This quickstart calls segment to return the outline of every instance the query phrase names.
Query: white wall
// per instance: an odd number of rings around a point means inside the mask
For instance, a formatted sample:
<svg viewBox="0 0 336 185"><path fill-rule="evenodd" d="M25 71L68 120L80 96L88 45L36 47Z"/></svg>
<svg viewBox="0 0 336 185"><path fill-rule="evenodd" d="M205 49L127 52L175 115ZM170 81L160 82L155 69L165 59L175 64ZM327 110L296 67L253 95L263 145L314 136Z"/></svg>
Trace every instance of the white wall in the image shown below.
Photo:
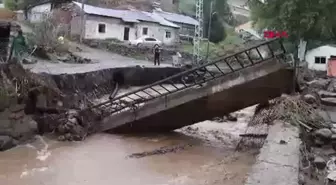
<svg viewBox="0 0 336 185"><path fill-rule="evenodd" d="M39 5L32 8L28 11L28 19L29 21L34 23L42 21L45 16L51 12L51 3L47 3L45 4Z"/></svg>
<svg viewBox="0 0 336 185"><path fill-rule="evenodd" d="M327 62L331 55L336 55L336 47L328 46L322 46L308 51L306 52L305 59L308 64L308 68L313 70L326 71L327 69ZM315 57L326 57L326 64L315 64Z"/></svg>
<svg viewBox="0 0 336 185"><path fill-rule="evenodd" d="M115 18L111 18L98 16L88 15L86 19L85 30L85 39L104 39L113 38L118 39L122 41L124 40L124 28L129 26L130 30L129 35L129 39L132 40L136 39L135 34L135 27L130 25L126 25L119 19ZM99 24L105 24L106 26L105 31L106 29L105 33L99 33L98 28L99 28Z"/></svg>
<svg viewBox="0 0 336 185"><path fill-rule="evenodd" d="M123 41L124 39L124 28L129 26L130 30L129 35L129 40L134 40L143 36L143 28L148 28L148 32L147 36L153 37L162 41L164 44L169 45L175 44L175 41L178 40L178 29L162 26L156 23L144 22L136 23L132 25L125 24L124 22L117 18L101 17L103 16L86 15L85 34L85 39L103 39L114 38ZM71 28L71 34L79 34L80 32L78 21L79 23L80 19L76 17L72 19ZM98 28L100 24L106 24L106 33L99 33ZM171 31L171 38L166 38L166 31Z"/></svg>

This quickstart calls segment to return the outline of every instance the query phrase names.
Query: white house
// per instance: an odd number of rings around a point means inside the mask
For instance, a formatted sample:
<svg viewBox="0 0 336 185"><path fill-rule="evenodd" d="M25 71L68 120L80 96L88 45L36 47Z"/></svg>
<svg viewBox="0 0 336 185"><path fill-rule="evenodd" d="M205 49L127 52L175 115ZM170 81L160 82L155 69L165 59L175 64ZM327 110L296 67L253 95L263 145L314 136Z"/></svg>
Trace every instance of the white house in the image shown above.
<svg viewBox="0 0 336 185"><path fill-rule="evenodd" d="M194 30L196 19L182 15L176 14L168 14L164 12L160 12L156 11L152 12L147 12L136 10L126 10L108 9L84 4L84 39L117 39L123 41L133 40L143 36L149 36L161 40L166 45L171 45L176 43L180 38L179 32L183 30L179 23L190 24ZM71 11L71 14L67 15L63 11L62 15L64 20L69 20L70 35L80 35L81 31L81 13L83 12L81 3L73 1L71 4L73 5L68 12ZM28 10L28 20L33 23L41 21L45 15L53 12L51 3L43 3L30 7Z"/></svg>
<svg viewBox="0 0 336 185"><path fill-rule="evenodd" d="M164 19L164 18L152 13L135 10L121 10L107 9L93 6L89 5L84 5L85 18L84 39L105 39L112 38L117 39L123 41L133 40L143 36L148 36L156 38L160 40L167 45L171 45L178 41L179 37L178 33L179 29L179 26L175 24ZM79 34L81 29L80 24L80 14L76 14L72 19L71 24L71 35ZM77 7L81 9L82 4L77 2L73 2Z"/></svg>
<svg viewBox="0 0 336 185"><path fill-rule="evenodd" d="M331 55L335 56L336 54L336 46L330 45L324 45L310 50L306 52L305 59L305 60L308 64L308 68L314 70L323 71L327 71L327 62Z"/></svg>

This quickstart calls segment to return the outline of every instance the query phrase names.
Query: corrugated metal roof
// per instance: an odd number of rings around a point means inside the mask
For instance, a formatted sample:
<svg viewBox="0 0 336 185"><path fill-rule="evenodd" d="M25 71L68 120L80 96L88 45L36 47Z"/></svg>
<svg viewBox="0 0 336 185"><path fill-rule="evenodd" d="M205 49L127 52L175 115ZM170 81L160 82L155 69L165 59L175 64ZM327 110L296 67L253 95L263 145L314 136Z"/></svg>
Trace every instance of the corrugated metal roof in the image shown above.
<svg viewBox="0 0 336 185"><path fill-rule="evenodd" d="M152 13L135 10L118 10L102 8L89 5L85 4L84 9L85 13L89 14L98 15L117 18L121 19L126 22L133 22L138 23L136 22L142 21L158 23L162 25L176 28L180 27L172 22L175 22L194 25L198 24L198 22L194 19L188 16L161 11L156 11ZM82 3L76 2L74 1L72 2L81 8L82 7Z"/></svg>
<svg viewBox="0 0 336 185"><path fill-rule="evenodd" d="M142 21L153 22L157 22L155 20L139 11L135 10L120 10L110 9L98 7L93 6L85 4L84 8L84 12L88 14L98 15L111 17L118 18L119 18L127 22L137 22ZM83 3L75 2L76 1L72 2L81 8Z"/></svg>
<svg viewBox="0 0 336 185"><path fill-rule="evenodd" d="M171 22L166 20L166 19L155 13L143 12L145 14L149 16L161 24L161 25L170 27L179 28L180 28L179 26Z"/></svg>
<svg viewBox="0 0 336 185"><path fill-rule="evenodd" d="M198 21L191 17L179 14L172 13L168 12L160 11L153 11L157 14L165 18L166 20L178 23L188 24L193 25L198 25Z"/></svg>

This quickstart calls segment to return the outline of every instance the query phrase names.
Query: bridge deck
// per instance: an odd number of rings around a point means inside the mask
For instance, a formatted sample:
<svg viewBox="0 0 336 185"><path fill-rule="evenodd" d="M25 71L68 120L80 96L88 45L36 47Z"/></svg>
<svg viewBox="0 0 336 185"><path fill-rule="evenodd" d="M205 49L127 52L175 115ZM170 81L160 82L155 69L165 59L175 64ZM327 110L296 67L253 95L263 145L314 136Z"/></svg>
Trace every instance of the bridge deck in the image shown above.
<svg viewBox="0 0 336 185"><path fill-rule="evenodd" d="M241 77L238 85L252 81L258 78L263 78L272 73L276 73L283 68L285 50L280 40L274 39L239 52L199 66L133 91L116 97L112 99L82 111L80 114L83 120L101 124L101 131L112 129L132 122L139 121L147 117L156 117L155 121L168 118L166 116L160 117L160 112L167 112L167 110L184 105L199 106L195 101L199 102L203 99L225 90L232 86L232 81L237 80L231 77ZM279 85L275 84L280 75L274 75L273 79L264 84L270 87L265 89L259 81L259 87L256 92L266 91L266 98L273 98L282 93L284 89L288 86L287 82ZM196 111L194 113L211 112L223 113L223 111L217 111L208 104L206 110ZM257 97L256 101L247 101L236 108L242 108L253 103L258 103L258 101L264 101L265 98L259 99ZM193 98L189 97L179 98L187 95L180 95L187 92L193 94ZM190 116L188 123L189 124L200 119L195 119ZM218 84L220 86L219 91L209 91L209 89L217 88ZM92 117L92 111L99 115L99 117ZM172 129L179 126L169 126L165 129ZM277 89L274 94L268 89ZM244 89L247 93L252 89ZM176 85L173 81L181 82ZM285 74L287 80L289 74ZM238 99L232 99L236 101L242 101ZM147 109L151 106L151 112ZM173 116L171 113L166 115ZM193 114L191 111L187 113ZM209 113L209 116L213 114Z"/></svg>

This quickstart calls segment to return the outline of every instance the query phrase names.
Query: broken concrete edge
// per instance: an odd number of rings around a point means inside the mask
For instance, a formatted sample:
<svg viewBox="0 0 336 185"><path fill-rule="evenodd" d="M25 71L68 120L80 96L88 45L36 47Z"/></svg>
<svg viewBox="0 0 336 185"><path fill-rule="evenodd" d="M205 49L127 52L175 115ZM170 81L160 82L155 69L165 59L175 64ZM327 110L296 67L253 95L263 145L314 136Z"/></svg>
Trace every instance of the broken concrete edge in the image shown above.
<svg viewBox="0 0 336 185"><path fill-rule="evenodd" d="M249 174L245 185L284 185L282 184L291 185L298 185L299 181L299 165L300 147L301 141L299 137L299 129L287 123L280 121L274 121L274 125L271 125L264 145L260 151L255 164Z"/></svg>
<svg viewBox="0 0 336 185"><path fill-rule="evenodd" d="M192 87L173 94L169 94L161 98L158 98L144 104L140 109L134 110L126 110L120 113L112 115L103 119L101 123L101 128L98 130L103 131L113 129L120 126L146 117L159 112L179 106L189 101L203 98L215 93L223 91L232 87L237 86L244 83L249 80L257 79L261 77L266 76L271 73L284 69L285 65L277 60L268 60L270 61L263 62L249 68L246 68L238 72L229 74L222 77L213 81L208 82L204 87L199 87L196 92L195 89L197 87Z"/></svg>

